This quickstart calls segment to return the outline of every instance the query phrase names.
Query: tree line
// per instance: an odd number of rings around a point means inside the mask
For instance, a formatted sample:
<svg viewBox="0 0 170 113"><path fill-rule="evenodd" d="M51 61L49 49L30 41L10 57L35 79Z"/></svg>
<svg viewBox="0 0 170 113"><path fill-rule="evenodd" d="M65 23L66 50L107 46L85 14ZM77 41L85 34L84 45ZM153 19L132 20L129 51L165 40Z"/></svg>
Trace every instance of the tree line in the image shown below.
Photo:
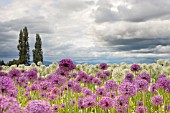
<svg viewBox="0 0 170 113"><path fill-rule="evenodd" d="M29 35L27 27L24 27L24 28L20 30L18 43L17 48L19 51L19 59L17 60L13 59L13 60L8 62L6 65L10 65L8 66L15 64L22 64L29 65L30 63L30 51L29 53L30 49L29 40ZM43 58L42 43L40 35L37 32L36 37L35 48L32 50L33 54L33 62L37 64L37 62L41 61L42 62L43 62ZM4 65L5 64L3 60L0 60L0 65Z"/></svg>

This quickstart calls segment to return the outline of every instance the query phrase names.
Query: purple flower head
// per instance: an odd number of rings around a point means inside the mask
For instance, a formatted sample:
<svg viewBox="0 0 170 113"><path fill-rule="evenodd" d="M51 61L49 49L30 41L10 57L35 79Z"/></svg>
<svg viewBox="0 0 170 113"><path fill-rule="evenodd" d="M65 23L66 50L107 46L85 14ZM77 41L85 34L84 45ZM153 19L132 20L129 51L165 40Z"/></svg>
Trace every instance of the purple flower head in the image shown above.
<svg viewBox="0 0 170 113"><path fill-rule="evenodd" d="M88 74L87 76L86 72L82 71L79 71L78 74L78 76L84 79L84 78L88 78Z"/></svg>
<svg viewBox="0 0 170 113"><path fill-rule="evenodd" d="M71 100L70 103L71 105L75 105L76 104L76 100Z"/></svg>
<svg viewBox="0 0 170 113"><path fill-rule="evenodd" d="M107 64L105 63L101 63L99 66L100 69L105 70L108 68Z"/></svg>
<svg viewBox="0 0 170 113"><path fill-rule="evenodd" d="M102 85L102 81L100 80L99 79L96 83L97 86L101 86Z"/></svg>
<svg viewBox="0 0 170 113"><path fill-rule="evenodd" d="M102 79L106 79L107 78L106 74L104 74L101 72L97 72L96 75L96 77Z"/></svg>
<svg viewBox="0 0 170 113"><path fill-rule="evenodd" d="M66 71L70 71L76 68L76 67L72 60L67 58L66 59L62 59L59 63L59 68L64 69Z"/></svg>
<svg viewBox="0 0 170 113"><path fill-rule="evenodd" d="M0 71L4 70L3 69L2 65L1 67L0 65Z"/></svg>
<svg viewBox="0 0 170 113"><path fill-rule="evenodd" d="M55 74L62 76L67 77L69 76L69 72L64 70L65 69L59 68L58 68Z"/></svg>
<svg viewBox="0 0 170 113"><path fill-rule="evenodd" d="M13 69L9 71L9 76L12 78L16 78L20 76L20 71L17 69Z"/></svg>
<svg viewBox="0 0 170 113"><path fill-rule="evenodd" d="M78 107L79 109L83 109L84 108L83 103L83 98L79 97L78 100Z"/></svg>
<svg viewBox="0 0 170 113"><path fill-rule="evenodd" d="M143 91L144 91L144 92L148 90L148 82L146 80L142 79L138 80L136 80L135 83L135 85L137 89L137 91L141 91L139 92Z"/></svg>
<svg viewBox="0 0 170 113"><path fill-rule="evenodd" d="M59 107L58 109L58 105L53 105L52 108L53 113L58 113Z"/></svg>
<svg viewBox="0 0 170 113"><path fill-rule="evenodd" d="M123 82L118 88L118 93L123 96L130 97L131 97L135 96L137 92L136 88L132 83L128 82Z"/></svg>
<svg viewBox="0 0 170 113"><path fill-rule="evenodd" d="M142 101L138 101L137 105L139 106L143 106L143 102Z"/></svg>
<svg viewBox="0 0 170 113"><path fill-rule="evenodd" d="M23 76L20 76L18 79L18 84L21 86L26 86L28 82L28 81L27 77Z"/></svg>
<svg viewBox="0 0 170 113"><path fill-rule="evenodd" d="M77 77L77 73L72 73L71 76L72 78L76 78Z"/></svg>
<svg viewBox="0 0 170 113"><path fill-rule="evenodd" d="M110 76L111 75L109 71L104 71L103 74L107 75L105 76Z"/></svg>
<svg viewBox="0 0 170 113"><path fill-rule="evenodd" d="M131 71L135 71L136 72L140 70L140 66L138 64L135 64L131 65Z"/></svg>
<svg viewBox="0 0 170 113"><path fill-rule="evenodd" d="M58 86L62 86L66 81L66 78L62 76L56 74L52 74L50 78L47 80L50 82L54 85Z"/></svg>
<svg viewBox="0 0 170 113"><path fill-rule="evenodd" d="M156 83L158 88L162 88L165 89L166 88L166 84L168 80L166 77L162 77L158 79L157 83Z"/></svg>
<svg viewBox="0 0 170 113"><path fill-rule="evenodd" d="M44 81L40 83L40 90L45 91L51 91L52 86L51 82L45 81Z"/></svg>
<svg viewBox="0 0 170 113"><path fill-rule="evenodd" d="M107 110L113 108L113 99L109 97L102 97L100 101L99 100L99 105L102 109Z"/></svg>
<svg viewBox="0 0 170 113"><path fill-rule="evenodd" d="M52 113L52 110L49 103L41 100L34 100L30 101L26 107L26 113Z"/></svg>
<svg viewBox="0 0 170 113"><path fill-rule="evenodd" d="M5 72L1 72L0 70L0 76L6 76L9 75Z"/></svg>
<svg viewBox="0 0 170 113"><path fill-rule="evenodd" d="M65 102L64 104L63 102L60 106L61 108L65 108L66 106Z"/></svg>
<svg viewBox="0 0 170 113"><path fill-rule="evenodd" d="M154 105L158 105L156 106L161 105L162 105L163 101L162 97L158 95L153 97L152 96L151 103Z"/></svg>
<svg viewBox="0 0 170 113"><path fill-rule="evenodd" d="M128 99L124 96L118 96L114 98L114 107L115 107L117 112L122 110L125 111L126 111L129 103L128 104Z"/></svg>
<svg viewBox="0 0 170 113"><path fill-rule="evenodd" d="M85 96L92 95L92 91L88 88L86 87L82 89L82 91Z"/></svg>
<svg viewBox="0 0 170 113"><path fill-rule="evenodd" d="M148 111L147 107L143 106L138 106L136 109L136 113L148 113Z"/></svg>
<svg viewBox="0 0 170 113"><path fill-rule="evenodd" d="M11 90L15 89L13 80L9 77L5 76L0 76L0 94L3 93L1 94L6 94L10 92L10 90Z"/></svg>
<svg viewBox="0 0 170 113"><path fill-rule="evenodd" d="M157 94L157 90L158 88L156 84L152 84L150 87L150 92L154 94Z"/></svg>
<svg viewBox="0 0 170 113"><path fill-rule="evenodd" d="M105 96L106 94L106 89L104 88L97 88L96 91L96 95L101 96Z"/></svg>
<svg viewBox="0 0 170 113"><path fill-rule="evenodd" d="M79 83L74 82L73 87L72 88L73 92L77 92L77 93L82 91L82 89Z"/></svg>
<svg viewBox="0 0 170 113"><path fill-rule="evenodd" d="M100 80L97 78L93 78L92 81L93 84L98 84L96 83Z"/></svg>
<svg viewBox="0 0 170 113"><path fill-rule="evenodd" d="M125 76L125 81L131 82L132 84L134 76L132 73L127 73Z"/></svg>
<svg viewBox="0 0 170 113"><path fill-rule="evenodd" d="M109 97L113 99L116 97L116 93L114 92L107 92L106 95L106 97Z"/></svg>
<svg viewBox="0 0 170 113"><path fill-rule="evenodd" d="M144 73L139 74L136 79L139 79L137 80L142 79L143 79L147 81L149 84L151 80L151 79L150 75L144 72Z"/></svg>
<svg viewBox="0 0 170 113"><path fill-rule="evenodd" d="M92 107L96 106L97 102L96 103L96 99L91 96L87 96L89 97L84 98L82 102L82 103L83 108L94 108Z"/></svg>
<svg viewBox="0 0 170 113"><path fill-rule="evenodd" d="M37 78L37 70L36 69L32 69L26 72L24 72L24 74L28 79L28 80L32 82L36 80Z"/></svg>
<svg viewBox="0 0 170 113"><path fill-rule="evenodd" d="M158 77L158 79L162 78L166 78L166 75L164 74L160 74Z"/></svg>
<svg viewBox="0 0 170 113"><path fill-rule="evenodd" d="M164 86L164 90L168 92L169 94L170 92L170 79L167 78L167 79Z"/></svg>
<svg viewBox="0 0 170 113"><path fill-rule="evenodd" d="M92 75L88 76L88 82L91 83L92 83L93 78L96 78Z"/></svg>
<svg viewBox="0 0 170 113"><path fill-rule="evenodd" d="M104 87L108 90L112 91L116 91L118 87L118 86L115 81L111 80L108 80L104 85Z"/></svg>

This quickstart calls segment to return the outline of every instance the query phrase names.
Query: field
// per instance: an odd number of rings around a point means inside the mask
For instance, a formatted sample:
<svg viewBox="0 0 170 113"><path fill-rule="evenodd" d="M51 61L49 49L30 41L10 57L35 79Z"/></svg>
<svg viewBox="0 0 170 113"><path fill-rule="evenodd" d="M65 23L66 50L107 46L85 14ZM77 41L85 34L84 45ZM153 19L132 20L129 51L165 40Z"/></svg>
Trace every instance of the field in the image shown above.
<svg viewBox="0 0 170 113"><path fill-rule="evenodd" d="M0 68L0 113L170 113L170 61L159 60L155 63L149 64L131 64L121 63L120 65L114 64L107 64L103 63L94 65L83 64L81 65L79 64L75 65L71 59L63 59L58 63L54 62L48 66L43 65L40 61L37 65L33 63L29 66L22 65L2 66Z"/></svg>

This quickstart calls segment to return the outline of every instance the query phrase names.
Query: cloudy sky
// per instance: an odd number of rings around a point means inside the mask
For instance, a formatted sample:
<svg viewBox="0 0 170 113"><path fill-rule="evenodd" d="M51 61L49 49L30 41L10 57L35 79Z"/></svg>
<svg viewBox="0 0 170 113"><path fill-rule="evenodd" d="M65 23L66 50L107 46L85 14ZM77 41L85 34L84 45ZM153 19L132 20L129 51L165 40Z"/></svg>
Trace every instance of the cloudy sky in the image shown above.
<svg viewBox="0 0 170 113"><path fill-rule="evenodd" d="M98 0L30 0L26 1L20 0L0 0L0 59L4 59L6 61L18 58L18 52L17 47L19 31L25 26L28 26L29 34L30 50L33 49L35 41L35 34L39 33L42 39L44 56L44 60L51 61L59 60L66 57L78 62L119 62L123 61L128 62L153 62L154 60L159 58L166 59L170 59L170 9L169 11L170 4L170 0Z"/></svg>

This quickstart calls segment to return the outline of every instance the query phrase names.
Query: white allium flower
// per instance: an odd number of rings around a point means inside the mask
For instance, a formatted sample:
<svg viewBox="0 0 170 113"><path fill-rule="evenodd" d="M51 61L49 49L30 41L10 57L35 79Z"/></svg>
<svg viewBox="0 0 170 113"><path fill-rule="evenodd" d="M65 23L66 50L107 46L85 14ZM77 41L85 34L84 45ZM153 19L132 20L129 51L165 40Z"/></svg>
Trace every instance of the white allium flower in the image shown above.
<svg viewBox="0 0 170 113"><path fill-rule="evenodd" d="M113 80L117 82L120 81L118 82L122 82L125 76L121 68L115 68L114 70L113 68L112 76Z"/></svg>
<svg viewBox="0 0 170 113"><path fill-rule="evenodd" d="M161 59L160 59L156 61L158 63L156 64L162 65L164 61Z"/></svg>
<svg viewBox="0 0 170 113"><path fill-rule="evenodd" d="M39 66L43 65L42 64L42 62L40 61L36 64Z"/></svg>
<svg viewBox="0 0 170 113"><path fill-rule="evenodd" d="M33 67L36 67L36 65L37 64L33 63L32 62L31 67L35 68Z"/></svg>

